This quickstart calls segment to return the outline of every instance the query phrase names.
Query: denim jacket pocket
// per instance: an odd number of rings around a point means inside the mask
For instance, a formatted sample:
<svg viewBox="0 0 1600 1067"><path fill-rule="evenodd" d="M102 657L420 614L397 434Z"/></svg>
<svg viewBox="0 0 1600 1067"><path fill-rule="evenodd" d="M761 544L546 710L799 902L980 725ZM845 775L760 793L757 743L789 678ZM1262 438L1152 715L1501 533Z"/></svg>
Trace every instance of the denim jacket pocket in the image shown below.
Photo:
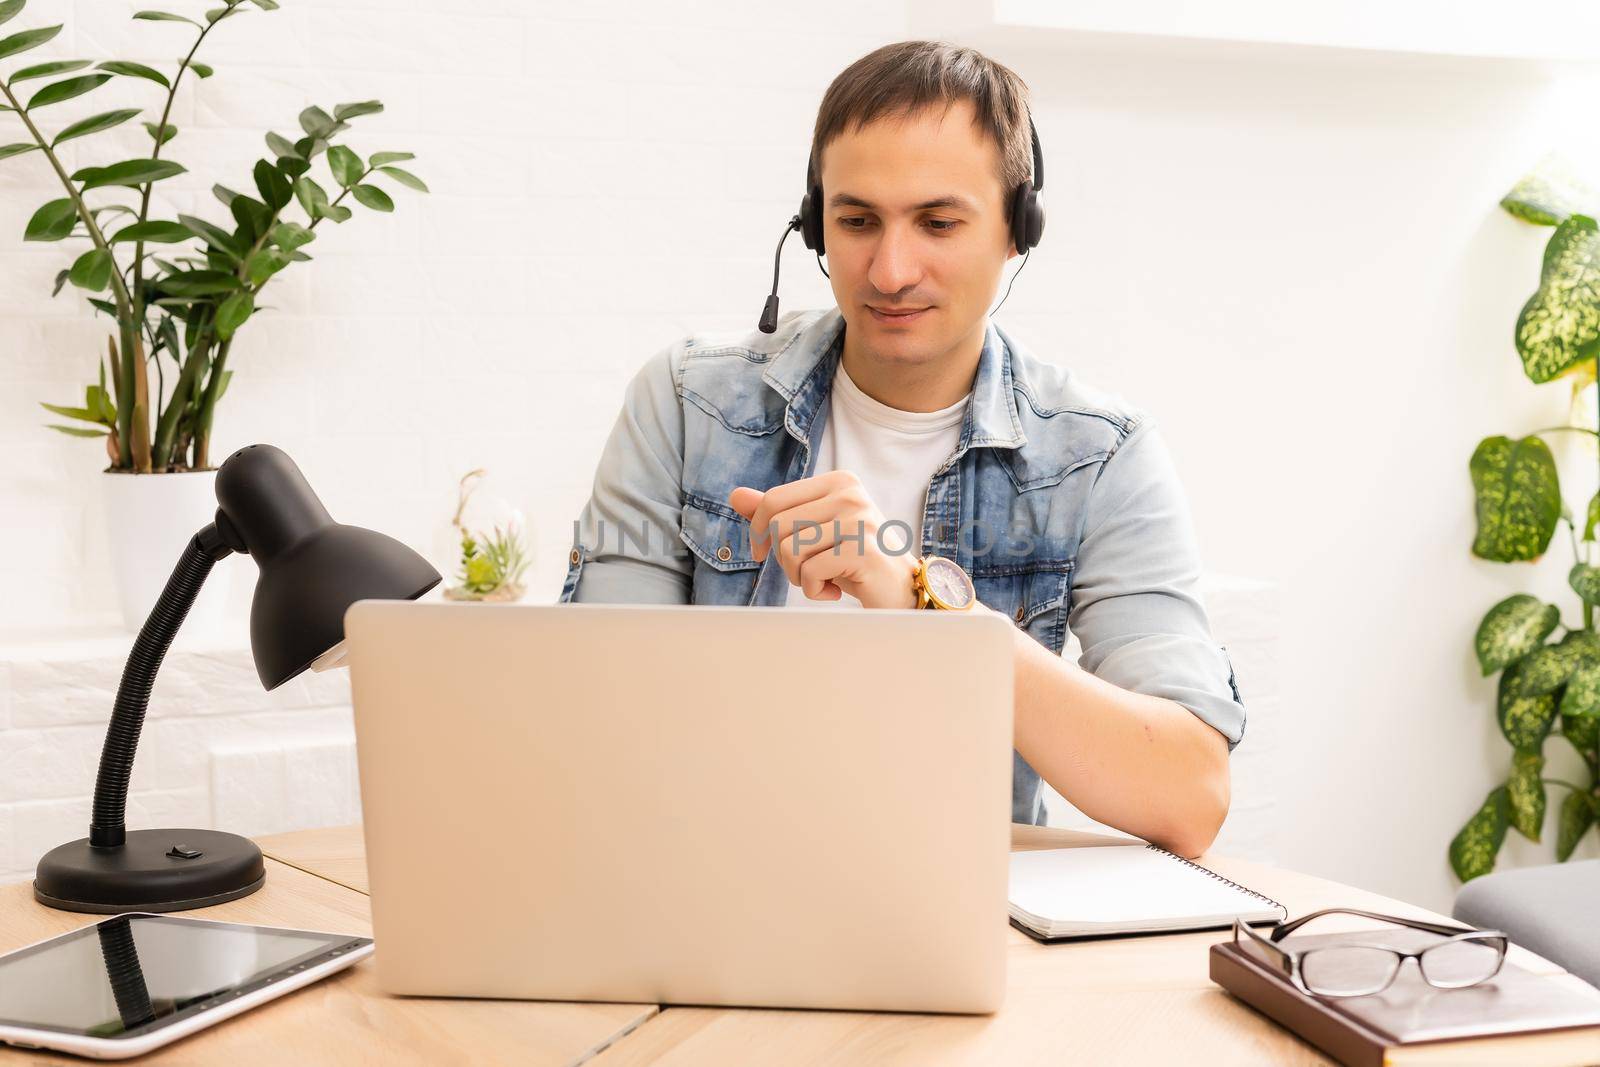
<svg viewBox="0 0 1600 1067"><path fill-rule="evenodd" d="M990 608L1008 614L1015 624L1052 651L1059 654L1065 641L1069 583L1072 566L1070 561L1040 560L975 566L972 575L978 599Z"/></svg>
<svg viewBox="0 0 1600 1067"><path fill-rule="evenodd" d="M580 579L583 567L588 558L587 550L582 545L574 545L569 552L567 573L557 602L563 604L571 602Z"/></svg>
<svg viewBox="0 0 1600 1067"><path fill-rule="evenodd" d="M726 506L689 493L682 510L680 537L694 555L691 602L717 604L748 604L762 563L753 557L748 521Z"/></svg>

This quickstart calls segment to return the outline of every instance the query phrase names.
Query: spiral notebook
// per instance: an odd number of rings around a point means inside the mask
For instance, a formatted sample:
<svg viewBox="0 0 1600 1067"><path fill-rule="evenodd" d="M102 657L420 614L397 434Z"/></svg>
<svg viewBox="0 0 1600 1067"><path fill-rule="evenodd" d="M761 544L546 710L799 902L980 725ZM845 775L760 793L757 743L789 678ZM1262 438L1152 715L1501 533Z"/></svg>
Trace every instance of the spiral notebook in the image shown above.
<svg viewBox="0 0 1600 1067"><path fill-rule="evenodd" d="M1288 916L1282 904L1156 846L1115 845L1014 852L1010 858L1009 909L1013 924L1040 941L1231 927L1236 918L1249 923L1279 922Z"/></svg>

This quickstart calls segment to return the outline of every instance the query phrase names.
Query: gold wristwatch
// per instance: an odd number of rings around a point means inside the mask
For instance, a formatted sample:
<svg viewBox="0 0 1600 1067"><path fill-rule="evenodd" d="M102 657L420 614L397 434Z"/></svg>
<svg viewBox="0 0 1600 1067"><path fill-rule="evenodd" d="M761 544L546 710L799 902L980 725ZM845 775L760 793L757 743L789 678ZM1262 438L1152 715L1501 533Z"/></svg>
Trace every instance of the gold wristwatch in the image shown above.
<svg viewBox="0 0 1600 1067"><path fill-rule="evenodd" d="M913 575L913 584L917 599L917 608L926 608L959 611L970 610L976 599L974 586L969 575L953 560L929 554L916 560Z"/></svg>

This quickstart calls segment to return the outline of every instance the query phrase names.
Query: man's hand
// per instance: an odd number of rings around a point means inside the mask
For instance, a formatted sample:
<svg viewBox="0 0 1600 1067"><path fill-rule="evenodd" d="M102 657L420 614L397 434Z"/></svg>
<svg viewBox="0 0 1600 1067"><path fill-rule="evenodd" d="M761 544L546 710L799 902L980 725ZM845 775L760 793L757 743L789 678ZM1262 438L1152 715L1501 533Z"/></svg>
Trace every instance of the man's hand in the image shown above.
<svg viewBox="0 0 1600 1067"><path fill-rule="evenodd" d="M879 545L879 532L885 521L853 472L834 471L774 487L764 493L749 487L735 488L727 503L750 521L753 554L762 561L774 547L787 578L811 600L838 600L844 592L856 597L866 608L912 608L917 605L912 580L915 556L910 550L895 556Z"/></svg>

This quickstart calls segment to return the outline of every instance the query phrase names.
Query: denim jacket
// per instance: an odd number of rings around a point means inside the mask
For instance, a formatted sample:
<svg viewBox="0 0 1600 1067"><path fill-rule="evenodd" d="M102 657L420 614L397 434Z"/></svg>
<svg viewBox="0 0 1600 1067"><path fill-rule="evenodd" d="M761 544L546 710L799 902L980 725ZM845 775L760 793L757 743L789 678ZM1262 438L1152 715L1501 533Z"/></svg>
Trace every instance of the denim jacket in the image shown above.
<svg viewBox="0 0 1600 1067"><path fill-rule="evenodd" d="M1122 688L1174 700L1223 734L1231 750L1242 738L1245 714L1229 658L1213 641L1196 586L1202 569L1186 501L1166 448L1147 416L1080 381L1070 370L1037 359L990 321L956 449L929 481L920 551L952 558L971 575L978 597L1058 655L1071 632L1080 639L1082 668ZM783 605L789 582L773 556L753 558L748 522L726 502L734 487L769 488L811 475L846 326L838 309L786 314L773 334L695 334L661 351L635 375L600 461L590 499L577 522L560 601ZM1013 820L1043 822L1038 774L1014 754Z"/></svg>

